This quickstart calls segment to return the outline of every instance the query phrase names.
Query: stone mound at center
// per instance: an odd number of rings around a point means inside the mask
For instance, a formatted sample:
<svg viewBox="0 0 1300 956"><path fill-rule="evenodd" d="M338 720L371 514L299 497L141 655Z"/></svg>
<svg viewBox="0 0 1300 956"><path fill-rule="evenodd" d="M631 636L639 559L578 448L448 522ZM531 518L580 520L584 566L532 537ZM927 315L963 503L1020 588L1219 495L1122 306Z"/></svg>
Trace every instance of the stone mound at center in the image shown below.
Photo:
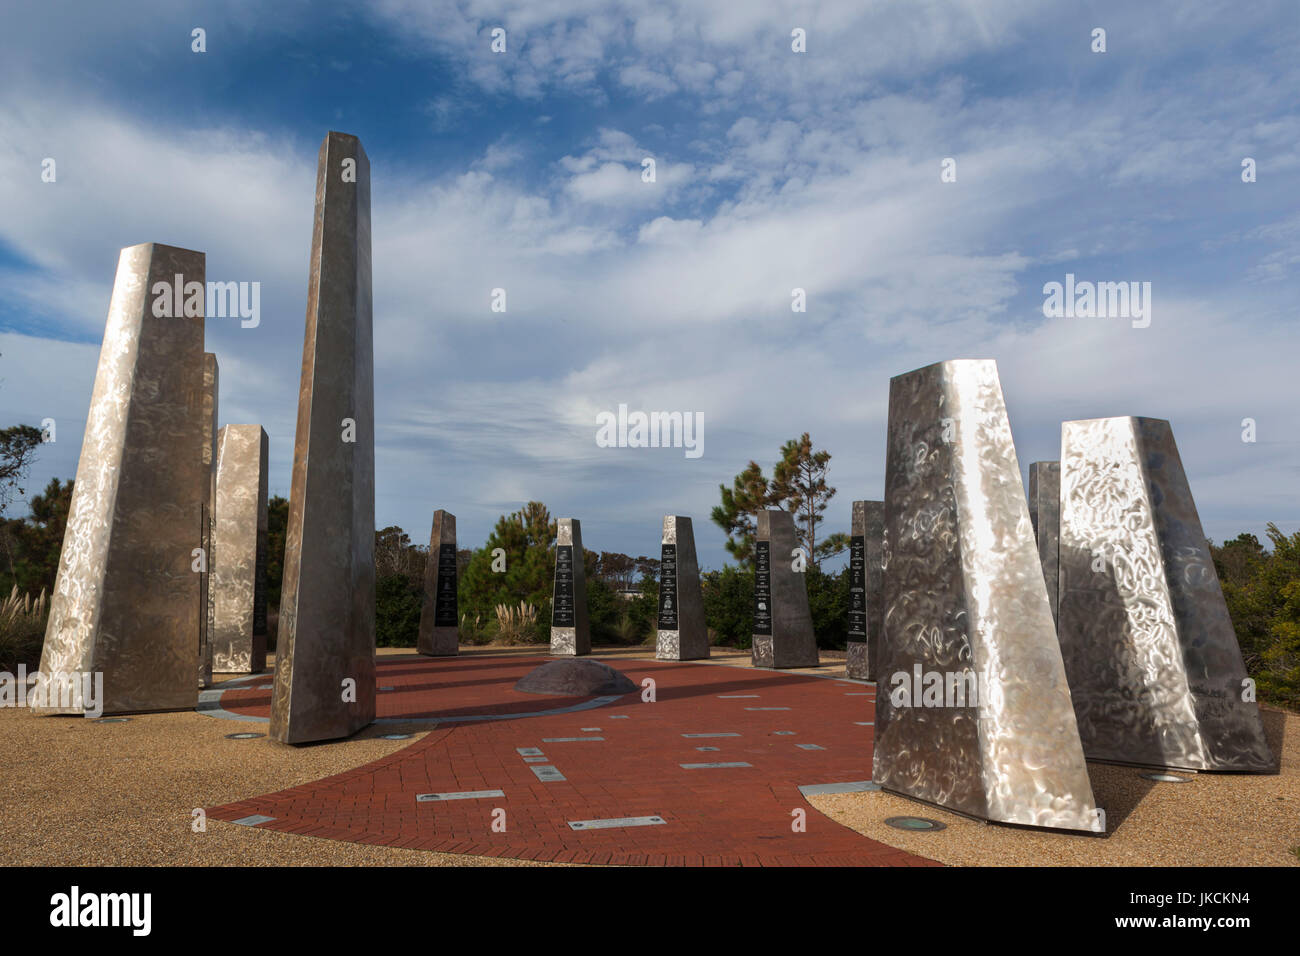
<svg viewBox="0 0 1300 956"><path fill-rule="evenodd" d="M520 679L514 686L515 690L527 693L570 696L615 695L636 692L637 686L621 672L600 661L585 659L563 659L545 662Z"/></svg>

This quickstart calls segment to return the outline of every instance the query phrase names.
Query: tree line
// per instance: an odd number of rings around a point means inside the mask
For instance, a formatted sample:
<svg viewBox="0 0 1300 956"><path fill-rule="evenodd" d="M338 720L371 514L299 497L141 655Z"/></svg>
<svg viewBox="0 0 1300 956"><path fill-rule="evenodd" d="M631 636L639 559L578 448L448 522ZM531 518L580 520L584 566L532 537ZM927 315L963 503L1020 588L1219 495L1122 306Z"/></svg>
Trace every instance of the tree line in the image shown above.
<svg viewBox="0 0 1300 956"><path fill-rule="evenodd" d="M701 574L706 620L712 643L746 650L751 642L754 576L752 562L756 515L765 508L780 508L793 514L799 540L808 557L805 579L818 647L830 650L846 646L849 597L848 571L825 572L821 564L847 548L847 533L822 534L819 528L836 489L827 483L830 453L814 449L808 432L782 445L770 480L752 460L729 485L719 485L720 502L710 518L727 536L726 549L736 562ZM1300 708L1300 532L1287 536L1270 522L1267 547L1252 534L1243 534L1219 547L1207 541L1249 674L1256 680L1261 700ZM532 500L516 511L500 517L482 547L458 551L461 640L470 644L505 640L543 644L549 642L556 524L545 504ZM35 595L53 590L73 488L72 480L51 479L42 492L28 499L30 514L16 519L5 515L40 445L40 431L28 425L0 430L0 573L5 589ZM653 644L656 630L659 559L651 556L584 550L589 619L594 644ZM379 646L414 646L418 631L429 548L412 542L403 528L392 526L376 530L376 635ZM276 495L268 503L267 593L272 642L282 584L289 501ZM523 606L532 616L514 617Z"/></svg>

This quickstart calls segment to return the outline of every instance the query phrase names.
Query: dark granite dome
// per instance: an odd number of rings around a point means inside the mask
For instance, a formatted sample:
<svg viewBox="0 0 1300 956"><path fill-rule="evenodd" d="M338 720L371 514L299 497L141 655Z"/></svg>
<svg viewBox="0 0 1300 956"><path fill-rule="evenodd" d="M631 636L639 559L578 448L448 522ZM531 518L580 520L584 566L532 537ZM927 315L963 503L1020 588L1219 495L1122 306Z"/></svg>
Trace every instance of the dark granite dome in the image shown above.
<svg viewBox="0 0 1300 956"><path fill-rule="evenodd" d="M625 675L606 664L596 660L578 658L548 661L531 671L516 683L514 690L529 693L574 696L609 695L635 692L637 688Z"/></svg>

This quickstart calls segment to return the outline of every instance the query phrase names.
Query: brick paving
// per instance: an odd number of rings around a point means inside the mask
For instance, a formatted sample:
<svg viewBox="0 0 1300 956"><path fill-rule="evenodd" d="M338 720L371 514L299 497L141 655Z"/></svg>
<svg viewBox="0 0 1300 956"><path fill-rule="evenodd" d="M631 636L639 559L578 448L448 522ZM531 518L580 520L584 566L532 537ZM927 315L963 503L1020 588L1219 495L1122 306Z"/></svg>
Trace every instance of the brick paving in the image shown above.
<svg viewBox="0 0 1300 956"><path fill-rule="evenodd" d="M210 818L231 821L259 813L276 819L260 828L349 841L465 854L584 864L722 866L751 865L939 865L861 836L821 815L801 796L798 786L869 780L873 729L875 695L841 681L747 668L623 659L609 661L638 685L648 676L656 681L655 703L630 693L609 704L569 713L437 725L426 736L391 756L336 776L207 810ZM592 701L515 692L513 683L549 657L523 656L378 661L377 684L395 688L376 697L380 718L441 718L534 713ZM270 690L230 689L221 699L223 709L248 716L269 716ZM573 830L568 822L656 816L662 825ZM505 796L417 802L417 795L500 789ZM533 770L553 765L565 779L545 783ZM518 748L539 748L547 762L527 763ZM803 809L806 832L794 832L795 809ZM703 763L750 764L746 767L682 768ZM604 739L543 743L545 738L596 738ZM429 728L397 724L380 731ZM690 738L685 734L739 734Z"/></svg>

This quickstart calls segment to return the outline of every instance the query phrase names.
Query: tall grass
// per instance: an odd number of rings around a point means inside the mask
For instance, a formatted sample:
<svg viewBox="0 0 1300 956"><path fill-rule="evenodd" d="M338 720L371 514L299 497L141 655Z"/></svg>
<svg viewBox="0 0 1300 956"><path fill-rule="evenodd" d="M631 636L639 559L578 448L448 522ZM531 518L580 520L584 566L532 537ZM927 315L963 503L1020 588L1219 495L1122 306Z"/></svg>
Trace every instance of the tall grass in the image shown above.
<svg viewBox="0 0 1300 956"><path fill-rule="evenodd" d="M503 604L497 605L495 609L497 620L497 635L495 643L509 645L528 643L533 632L537 617L537 608L521 600L517 608Z"/></svg>
<svg viewBox="0 0 1300 956"><path fill-rule="evenodd" d="M49 603L45 590L34 600L29 594L20 595L16 584L7 599L0 603L0 670L14 673L19 664L25 664L29 670L35 670L39 664L49 611Z"/></svg>

